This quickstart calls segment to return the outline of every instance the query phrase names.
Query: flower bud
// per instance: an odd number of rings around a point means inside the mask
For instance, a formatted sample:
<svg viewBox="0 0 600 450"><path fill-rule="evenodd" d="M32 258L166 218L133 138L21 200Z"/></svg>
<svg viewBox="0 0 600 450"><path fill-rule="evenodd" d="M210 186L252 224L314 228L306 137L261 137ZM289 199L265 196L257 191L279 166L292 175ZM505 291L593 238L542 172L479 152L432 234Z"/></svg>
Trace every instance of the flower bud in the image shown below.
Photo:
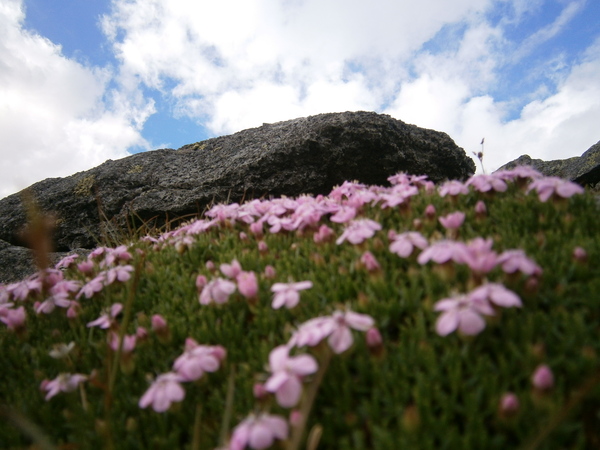
<svg viewBox="0 0 600 450"><path fill-rule="evenodd" d="M499 414L501 418L505 419L510 418L516 415L520 407L520 403L517 396L511 392L507 392L501 397L499 407Z"/></svg>
<svg viewBox="0 0 600 450"><path fill-rule="evenodd" d="M554 385L554 377L552 371L547 365L543 364L538 366L531 377L532 383L535 389L541 391L548 391L552 389Z"/></svg>
<svg viewBox="0 0 600 450"><path fill-rule="evenodd" d="M579 263L583 263L587 262L588 257L587 253L584 248L577 246L573 251L573 255L572 253L573 260Z"/></svg>

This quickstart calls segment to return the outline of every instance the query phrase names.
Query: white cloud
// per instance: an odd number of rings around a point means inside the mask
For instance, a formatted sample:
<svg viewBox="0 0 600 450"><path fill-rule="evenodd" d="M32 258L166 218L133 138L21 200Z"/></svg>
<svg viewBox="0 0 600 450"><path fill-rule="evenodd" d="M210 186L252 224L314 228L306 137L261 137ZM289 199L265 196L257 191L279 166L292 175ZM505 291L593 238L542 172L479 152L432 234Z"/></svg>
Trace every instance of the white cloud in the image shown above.
<svg viewBox="0 0 600 450"><path fill-rule="evenodd" d="M450 8L448 0L369 0L231 0L192 2L185 0L112 0L112 11L102 19L102 27L120 65L115 69L84 66L63 56L59 47L40 36L23 29L22 0L5 0L0 6L0 136L5 164L0 169L0 195L49 176L62 176L126 154L126 147L147 145L140 133L146 119L155 111L150 95L162 96L177 115L192 118L215 134L224 134L270 122L325 112L365 109L388 113L406 122L446 132L469 153L479 150L482 136L486 138L485 161L488 171L526 152L535 158L554 159L577 155L596 142L600 100L600 37L585 55L566 54L543 47L562 34L586 5L584 0L569 1L555 17L545 17L546 26L523 33L519 26L544 10L549 0L453 0ZM514 81L506 76L522 64L527 81L519 93L510 93ZM541 48L548 50L533 63L526 57ZM518 28L520 42L510 38Z"/></svg>
<svg viewBox="0 0 600 450"><path fill-rule="evenodd" d="M104 69L86 67L61 55L61 47L38 35L23 29L24 9L21 0L4 0L0 6L0 148L3 163L0 167L0 197L10 194L44 178L69 175L80 170L88 169L109 159L127 156L127 147L139 145L148 147L140 134L140 125L152 111L152 105L141 99L136 104L134 95L121 96L115 91L113 97L107 96L107 87L111 76L110 72Z"/></svg>
<svg viewBox="0 0 600 450"><path fill-rule="evenodd" d="M118 0L113 3L113 11L103 21L105 31L122 63L122 71L140 78L146 86L157 89L176 100L179 113L200 119L215 134L227 133L266 122L322 112L356 109L376 109L398 88L399 75L406 72L403 63L444 25L478 14L490 4L490 0L457 0L448 8L447 3L437 0L424 0L418 4L406 1L313 0L276 2L264 0L201 2L192 3L182 0L126 1Z"/></svg>
<svg viewBox="0 0 600 450"><path fill-rule="evenodd" d="M575 1L570 1L555 20L551 23L533 33L524 40L516 51L512 53L512 60L516 62L524 58L540 45L551 39L560 33L569 23L582 9L587 1L585 0L579 0Z"/></svg>

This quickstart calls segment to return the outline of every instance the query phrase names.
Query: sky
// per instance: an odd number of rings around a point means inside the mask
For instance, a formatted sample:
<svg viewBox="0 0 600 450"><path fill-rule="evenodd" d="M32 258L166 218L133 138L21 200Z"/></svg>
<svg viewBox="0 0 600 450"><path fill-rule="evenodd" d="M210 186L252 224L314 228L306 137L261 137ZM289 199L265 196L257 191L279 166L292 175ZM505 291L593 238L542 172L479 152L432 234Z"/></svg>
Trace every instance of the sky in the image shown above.
<svg viewBox="0 0 600 450"><path fill-rule="evenodd" d="M320 113L365 110L387 114L405 122L447 133L469 155L484 150L483 169L477 160L478 171L490 172L523 154L548 161L578 156L600 140L600 0L591 0L168 0L1 0L0 13L0 198L47 178L67 176L131 154L161 148L171 148L261 125Z"/></svg>

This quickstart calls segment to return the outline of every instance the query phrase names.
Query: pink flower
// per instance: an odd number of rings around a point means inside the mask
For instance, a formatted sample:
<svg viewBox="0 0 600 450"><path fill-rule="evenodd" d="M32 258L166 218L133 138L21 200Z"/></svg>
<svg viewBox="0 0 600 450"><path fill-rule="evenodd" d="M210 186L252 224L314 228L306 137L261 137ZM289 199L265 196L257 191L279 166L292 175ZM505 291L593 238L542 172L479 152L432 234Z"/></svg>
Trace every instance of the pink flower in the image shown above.
<svg viewBox="0 0 600 450"><path fill-rule="evenodd" d="M329 240L333 237L334 233L333 229L324 224L319 227L318 231L314 234L313 239L315 243L320 243L329 241Z"/></svg>
<svg viewBox="0 0 600 450"><path fill-rule="evenodd" d="M512 180L526 179L530 178L534 179L544 177L541 173L530 166L517 166L510 170L506 170L494 172L494 175L502 179L507 180L514 181Z"/></svg>
<svg viewBox="0 0 600 450"><path fill-rule="evenodd" d="M273 279L276 275L276 271L274 267L272 265L268 265L265 267L264 274L265 278L269 279Z"/></svg>
<svg viewBox="0 0 600 450"><path fill-rule="evenodd" d="M436 213L436 209L434 205L433 204L429 204L425 209L425 215L428 219L432 219L435 217Z"/></svg>
<svg viewBox="0 0 600 450"><path fill-rule="evenodd" d="M51 381L45 380L41 383L41 389L47 391L47 393L44 400L48 400L56 395L60 392L72 392L77 388L79 384L87 379L86 375L78 374L60 373L58 377Z"/></svg>
<svg viewBox="0 0 600 450"><path fill-rule="evenodd" d="M258 221L253 223L249 225L249 228L252 234L253 234L259 238L263 236L263 223L262 221Z"/></svg>
<svg viewBox="0 0 600 450"><path fill-rule="evenodd" d="M182 381L194 381L199 379L203 376L205 372L214 372L218 370L221 362L226 357L226 350L221 346L213 346L199 345L193 338L186 338L185 352L177 358L173 365L173 368L181 378Z"/></svg>
<svg viewBox="0 0 600 450"><path fill-rule="evenodd" d="M520 298L513 292L509 290L501 284L495 283L487 283L473 290L469 295L470 299L480 303L488 301L498 306L507 308L510 307L521 307L522 305Z"/></svg>
<svg viewBox="0 0 600 450"><path fill-rule="evenodd" d="M379 270L381 268L377 260L371 252L367 251L361 255L360 261L369 272L375 272Z"/></svg>
<svg viewBox="0 0 600 450"><path fill-rule="evenodd" d="M156 314L154 314L151 318L151 324L152 328L155 333L163 333L168 330L168 326L167 322L162 315Z"/></svg>
<svg viewBox="0 0 600 450"><path fill-rule="evenodd" d="M389 239L393 241L389 246L389 250L401 257L407 258L412 254L415 248L425 249L428 245L428 241L421 233L412 231L398 234L392 231L388 235Z"/></svg>
<svg viewBox="0 0 600 450"><path fill-rule="evenodd" d="M258 290L258 284L255 272L249 271L243 271L237 275L236 279L238 291L246 298L253 298L257 296Z"/></svg>
<svg viewBox="0 0 600 450"><path fill-rule="evenodd" d="M137 340L137 335L124 335L122 344L121 349L122 354L128 354L132 352L135 348ZM114 332L110 332L109 337L109 345L114 352L118 351L119 347L119 334Z"/></svg>
<svg viewBox="0 0 600 450"><path fill-rule="evenodd" d="M507 392L502 396L500 400L499 410L501 417L510 417L515 415L518 411L520 407L520 403L518 398L515 394L511 392Z"/></svg>
<svg viewBox="0 0 600 450"><path fill-rule="evenodd" d="M464 247L465 251L462 256L462 262L468 265L472 271L480 275L485 274L493 270L498 262L498 255L491 249L493 245L493 239L485 239L478 237L471 241Z"/></svg>
<svg viewBox="0 0 600 450"><path fill-rule="evenodd" d="M149 388L140 399L138 404L140 408L145 408L151 405L156 412L163 412L169 409L172 403L182 401L185 396L185 392L180 383L183 381L180 375L172 372L169 372L158 376Z"/></svg>
<svg viewBox="0 0 600 450"><path fill-rule="evenodd" d="M223 304L227 302L230 296L236 289L235 283L221 278L214 279L205 286L200 294L199 299L200 304L207 305L213 302L219 304Z"/></svg>
<svg viewBox="0 0 600 450"><path fill-rule="evenodd" d="M284 345L277 347L271 351L269 358L270 369L272 373L271 377L267 380L264 386L267 391L275 393L278 404L286 409L295 406L299 401L302 391L302 377L316 372L318 368L316 360L311 355L301 355L293 357L289 357L289 348Z"/></svg>
<svg viewBox="0 0 600 450"><path fill-rule="evenodd" d="M105 249L105 258L100 264L101 267L106 267L111 266L116 264L120 261L128 261L132 258L131 254L127 251L127 246L123 245L114 249L108 248Z"/></svg>
<svg viewBox="0 0 600 450"><path fill-rule="evenodd" d="M303 282L289 283L276 283L271 287L271 291L275 294L273 297L272 306L274 309L278 309L285 305L289 309L295 307L299 302L300 296L299 291L311 288L313 285L311 281L301 281Z"/></svg>
<svg viewBox="0 0 600 450"><path fill-rule="evenodd" d="M87 261L83 261L77 265L78 270L82 273L88 275L86 274L91 274L94 268L94 262L90 260L85 260Z"/></svg>
<svg viewBox="0 0 600 450"><path fill-rule="evenodd" d="M208 282L206 276L202 275L198 275L196 279L196 283L195 283L198 290L199 291L201 291Z"/></svg>
<svg viewBox="0 0 600 450"><path fill-rule="evenodd" d="M28 297L30 293L40 293L42 289L42 280L34 275L34 276L22 281L16 283L12 283L6 286L6 289L9 293L15 300L19 300L23 301Z"/></svg>
<svg viewBox="0 0 600 450"><path fill-rule="evenodd" d="M487 208L485 204L482 200L478 200L475 206L475 212L477 217L484 217L487 212Z"/></svg>
<svg viewBox="0 0 600 450"><path fill-rule="evenodd" d="M353 338L350 329L355 329L361 331L366 331L372 328L375 323L372 317L350 311L341 312L336 310L331 317L332 321L332 331L328 338L328 342L334 353L339 354L349 349L353 342Z"/></svg>
<svg viewBox="0 0 600 450"><path fill-rule="evenodd" d="M494 174L490 175L486 174L479 174L471 177L466 183L467 186L473 186L477 191L482 192L487 192L491 191L504 192L507 190L507 185L501 178Z"/></svg>
<svg viewBox="0 0 600 450"><path fill-rule="evenodd" d="M451 333L457 329L465 335L475 335L481 332L485 327L485 321L481 316L482 314L489 315L495 315L492 307L484 300L473 298L469 295L460 295L455 297L443 299L437 302L434 306L434 311L443 311L436 321L436 332L441 336L445 336Z"/></svg>
<svg viewBox="0 0 600 450"><path fill-rule="evenodd" d="M253 394L255 398L261 400L265 398L269 395L268 391L265 390L264 384L260 383L255 383L253 386Z"/></svg>
<svg viewBox="0 0 600 450"><path fill-rule="evenodd" d="M528 194L531 190L535 190L541 202L545 202L553 196L564 198L569 198L574 195L584 193L584 189L579 185L570 181L557 177L544 177L536 179L529 184L527 191Z"/></svg>
<svg viewBox="0 0 600 450"><path fill-rule="evenodd" d="M444 197L447 195L456 196L460 194L467 195L469 191L468 187L464 183L455 180L451 180L446 182L438 188L439 196Z"/></svg>
<svg viewBox="0 0 600 450"><path fill-rule="evenodd" d="M450 240L441 240L433 244L420 253L417 260L421 265L425 264L430 260L436 263L441 264L452 261L463 264L466 252L466 246L462 243Z"/></svg>
<svg viewBox="0 0 600 450"><path fill-rule="evenodd" d="M414 186L410 185L402 184L397 184L387 193L382 193L379 197L382 201L381 207L384 209L389 207L391 208L395 207L399 205L405 205L409 202L411 197L418 194L418 188Z"/></svg>
<svg viewBox="0 0 600 450"><path fill-rule="evenodd" d="M104 312L99 318L87 324L87 327L92 327L97 326L103 329L109 329L115 321L116 316L122 311L123 307L121 303L116 303L111 306L109 310Z"/></svg>
<svg viewBox="0 0 600 450"><path fill-rule="evenodd" d="M497 263L501 265L504 272L509 274L516 273L517 271L527 275L542 275L542 270L534 261L527 257L524 251L520 249L515 249L513 250L508 250L502 253L498 258Z"/></svg>
<svg viewBox="0 0 600 450"><path fill-rule="evenodd" d="M66 314L67 318L71 319L75 319L79 314L81 310L81 308L80 304L76 301L71 301L71 303L68 309Z"/></svg>
<svg viewBox="0 0 600 450"><path fill-rule="evenodd" d="M265 241L261 240L262 241L259 241L257 245L258 251L262 254L264 254L268 252L268 245Z"/></svg>
<svg viewBox="0 0 600 450"><path fill-rule="evenodd" d="M353 244L359 244L363 242L367 239L373 237L376 231L381 230L381 225L373 220L367 219L358 219L350 222L340 237L336 240L336 244L340 245L342 243L346 240Z"/></svg>
<svg viewBox="0 0 600 450"><path fill-rule="evenodd" d="M24 307L20 306L19 308L15 309L4 308L0 308L0 321L4 323L9 329L13 330L17 330L21 329L24 325L26 320L26 312Z"/></svg>
<svg viewBox="0 0 600 450"><path fill-rule="evenodd" d="M368 347L371 348L375 348L379 347L383 344L383 340L380 331L376 328L374 327L367 330L365 335L365 339Z"/></svg>
<svg viewBox="0 0 600 450"><path fill-rule="evenodd" d="M335 214L331 216L330 221L338 223L346 223L355 218L357 212L355 208L347 206L341 206Z"/></svg>
<svg viewBox="0 0 600 450"><path fill-rule="evenodd" d="M465 213L457 211L453 213L449 214L438 219L444 228L451 230L458 229L463 223L465 219Z"/></svg>
<svg viewBox="0 0 600 450"><path fill-rule="evenodd" d="M102 290L104 286L105 277L105 273L101 273L90 281L84 285L76 296L77 299L84 295L89 299L94 295Z"/></svg>
<svg viewBox="0 0 600 450"><path fill-rule="evenodd" d="M37 314L41 314L42 313L46 314L50 314L57 306L63 308L68 308L71 304L68 293L57 293L51 296L43 302L38 305L35 309Z"/></svg>
<svg viewBox="0 0 600 450"><path fill-rule="evenodd" d="M543 364L538 366L534 372L531 379L534 387L535 388L541 391L547 391L551 389L554 385L554 378L553 374L551 370L547 365Z"/></svg>
<svg viewBox="0 0 600 450"><path fill-rule="evenodd" d="M580 263L584 263L587 261L588 257L587 253L585 249L579 246L575 247L572 253L572 257L575 261Z"/></svg>
<svg viewBox="0 0 600 450"><path fill-rule="evenodd" d="M125 265L123 266L119 266L112 268L105 272L106 274L106 280L105 284L109 285L116 281L123 282L128 281L131 277L131 273L135 269L130 265Z"/></svg>
<svg viewBox="0 0 600 450"><path fill-rule="evenodd" d="M233 429L232 437L229 446L229 450L243 450L248 446L253 449L264 449L272 446L275 439L283 440L288 437L289 429L286 420L279 416L263 413L258 415L252 414Z"/></svg>
<svg viewBox="0 0 600 450"><path fill-rule="evenodd" d="M220 269L223 274L224 275L231 279L235 279L242 271L242 269L240 263L235 259L234 259L231 264L221 264Z"/></svg>
<svg viewBox="0 0 600 450"><path fill-rule="evenodd" d="M78 254L73 254L67 256L63 258L54 266L56 269L67 268L73 264L74 262L79 256Z"/></svg>
<svg viewBox="0 0 600 450"><path fill-rule="evenodd" d="M288 344L290 346L302 347L307 345L310 346L315 346L321 342L325 338L330 335L333 330L333 322L331 316L323 316L308 320L299 326L292 336Z"/></svg>

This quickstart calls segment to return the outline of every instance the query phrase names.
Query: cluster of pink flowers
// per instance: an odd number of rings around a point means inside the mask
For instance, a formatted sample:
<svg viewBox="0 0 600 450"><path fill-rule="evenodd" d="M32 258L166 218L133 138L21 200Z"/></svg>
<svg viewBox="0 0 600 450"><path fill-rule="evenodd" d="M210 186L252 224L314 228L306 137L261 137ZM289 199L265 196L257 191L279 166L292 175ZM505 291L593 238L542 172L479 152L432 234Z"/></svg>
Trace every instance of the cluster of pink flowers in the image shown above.
<svg viewBox="0 0 600 450"><path fill-rule="evenodd" d="M208 282L204 275L199 275L196 281L196 285L199 291L199 302L203 305L207 305L212 303L221 304L226 303L231 295L237 290L246 298L255 298L258 293L258 283L255 272L249 271L244 271L237 260L233 260L231 264L221 264L220 269L221 273L228 278L217 277Z"/></svg>
<svg viewBox="0 0 600 450"><path fill-rule="evenodd" d="M193 338L187 337L185 344L185 352L175 360L172 371L159 375L139 400L139 408L145 408L151 405L156 412L164 412L168 410L173 402L178 402L184 400L185 392L182 386L182 382L191 382L200 379L205 373L217 371L226 356L226 349L221 346L214 346L200 345Z"/></svg>
<svg viewBox="0 0 600 450"><path fill-rule="evenodd" d="M77 317L81 309L79 301L82 296L90 298L108 285L117 282L124 282L130 279L133 267L126 264L132 257L125 246L121 246L114 249L100 247L91 252L86 260L77 264L77 270L88 280L85 284L78 280L69 280L64 278L63 270L74 265L80 256L75 254L67 256L58 262L55 267L39 271L24 280L6 285L0 285L0 320L13 330L19 330L24 328L27 315L24 306L16 307L14 302L32 301L35 314L50 314L58 308L66 310L66 314L70 319ZM103 269L95 275L94 272L96 267Z"/></svg>
<svg viewBox="0 0 600 450"><path fill-rule="evenodd" d="M486 322L482 316L494 316L496 307L510 308L522 306L521 300L517 295L500 284L494 283L486 283L467 294L460 294L450 298L443 299L435 303L434 310L443 312L438 318L436 324L436 332L441 336L445 336L458 329L463 335L475 335L479 333L485 328Z"/></svg>
<svg viewBox="0 0 600 450"><path fill-rule="evenodd" d="M469 335L479 334L485 327L485 321L482 316L495 316L495 307L521 307L521 301L515 293L507 289L501 284L484 282L483 277L497 267L501 267L504 273L511 274L519 272L527 276L539 277L543 270L520 249L506 251L498 255L492 248L493 239L476 238L466 243L452 240L440 240L423 249L416 260L422 265L432 261L438 264L454 263L467 265L470 269L472 274L471 280L481 285L468 294L458 294L454 297L441 300L434 305L434 311L444 311L438 318L436 324L437 333L444 336L458 329L462 334Z"/></svg>
<svg viewBox="0 0 600 450"><path fill-rule="evenodd" d="M196 220L157 238L145 237L157 250L171 244L181 253L195 244L194 236L223 225L243 224L249 228L239 236L243 240L257 239L257 249L264 254L270 250L263 238L266 229L270 233L311 233L315 242L359 245L374 237L383 226L376 221L360 217L365 205L405 209L410 207L411 199L421 191L435 193L435 185L423 176L398 174L388 179L393 186L387 188L346 182L325 196L253 200L243 204L215 205L206 214L207 219ZM429 243L428 239L416 230L399 233L388 231L389 250L402 258L416 257L418 264L461 264L470 268L475 287L467 293L453 295L434 303L434 311L439 312L435 325L436 332L443 337L457 331L465 335L476 335L486 327L486 318L498 315L500 308L522 307L522 302L518 295L501 284L487 281L485 277L498 267L505 273L539 277L543 270L520 249L511 249L500 253L494 252L492 239L477 238L465 243L448 238ZM57 309L66 310L70 319L80 314L82 298L91 299L109 285L130 280L135 268L129 264L133 257L125 245L114 248L99 247L80 263L77 255L67 256L53 268L40 272L20 282L0 286L0 321L13 331L23 328L27 317L24 306L17 303L35 298L34 309L37 314L49 314ZM319 371L317 360L310 354L297 353L325 342L333 354L340 354L351 348L354 342L353 330L365 332L369 347L381 346L382 339L372 317L348 310L337 311L327 316L315 317L297 327L287 344L274 348L269 355L270 376L258 390L274 397L282 408L294 408L302 397L304 380ZM183 383L196 381L208 373L218 371L226 355L226 350L221 346L200 345L193 338L187 338L183 354L175 359L170 372L159 374L139 400L139 408L151 407L158 412L168 411L172 403L182 401L185 396ZM449 181L437 188L438 195L451 198L474 191L490 194L507 191L509 182L526 183L526 193L535 192L541 201L567 198L584 191L579 185L557 178L543 177L530 167L487 175L475 175L465 182ZM218 269L210 261L206 267L214 276L209 280L204 274L196 278L199 304L225 304L236 291L246 299L256 299L259 293L257 273L243 269L236 259ZM268 448L277 439L287 439L290 427L284 418L262 411L250 415L235 428L229 445L231 449ZM140 327L134 335L125 335L116 320L124 306L116 302L86 326L106 329L109 348L129 358L138 341L146 337L147 331ZM313 287L312 281L288 282L271 285L272 309L295 308L300 303L300 292ZM72 392L89 377L82 374L61 373L56 379L43 381L41 385L48 400L60 392ZM437 219L449 237L455 238L465 219L465 212L455 211ZM553 374L547 366L540 366L531 378L535 389L548 390L553 386ZM379 271L381 266L371 251L364 251L359 262L370 272ZM152 326L157 335L168 336L168 326L161 316L153 315ZM81 280L65 280L62 270L75 265ZM501 401L505 410L518 408L518 399L508 396ZM432 222L438 212L430 204L425 211L425 220ZM344 227L340 235L323 222L323 218ZM480 200L474 210L479 217L486 214L485 204ZM274 279L275 269L268 265L263 278Z"/></svg>
<svg viewBox="0 0 600 450"><path fill-rule="evenodd" d="M381 336L374 327L375 321L370 316L349 311L335 311L332 315L314 318L300 325L287 344L278 346L269 353L269 367L271 375L264 384L255 386L255 395L262 397L267 393L274 393L277 403L284 408L294 408L298 403L302 395L304 378L317 372L319 367L315 358L310 354L289 355L293 349L307 346L314 347L326 338L333 353L339 354L349 349L353 343L352 328L369 334L370 345L381 345ZM289 428L288 423L283 417L262 412L257 415L251 414L234 428L228 449L243 449L249 446L254 449L263 449L271 446L276 439L282 440L288 438Z"/></svg>

